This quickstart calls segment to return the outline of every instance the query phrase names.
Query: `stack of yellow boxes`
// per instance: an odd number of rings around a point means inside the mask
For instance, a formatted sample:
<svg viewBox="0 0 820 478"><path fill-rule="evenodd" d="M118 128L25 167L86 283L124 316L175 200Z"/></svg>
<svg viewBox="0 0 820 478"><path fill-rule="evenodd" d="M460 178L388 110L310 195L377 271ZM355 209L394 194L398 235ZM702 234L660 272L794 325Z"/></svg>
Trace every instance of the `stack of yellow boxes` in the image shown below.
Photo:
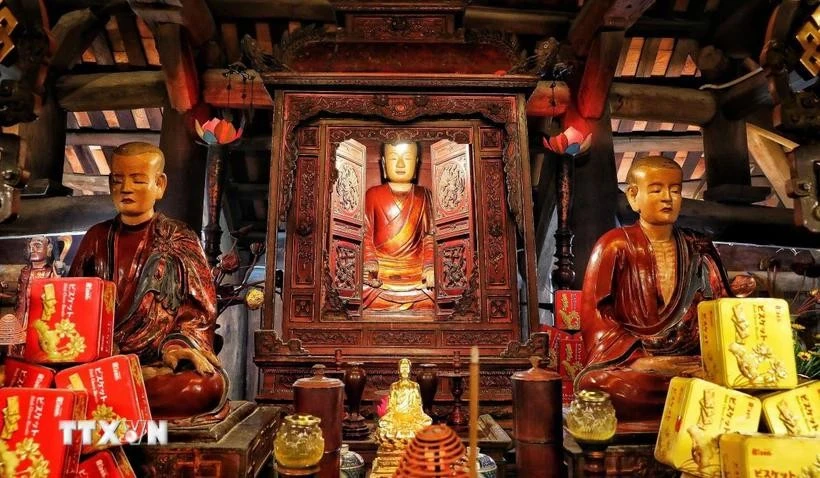
<svg viewBox="0 0 820 478"><path fill-rule="evenodd" d="M750 478L771 477L820 478L820 380L798 385L793 340L788 305L781 299L750 299L729 298L699 303L698 310L704 378L673 378L668 393L655 450L656 459L689 475L707 478ZM769 434L759 434L762 414Z"/></svg>

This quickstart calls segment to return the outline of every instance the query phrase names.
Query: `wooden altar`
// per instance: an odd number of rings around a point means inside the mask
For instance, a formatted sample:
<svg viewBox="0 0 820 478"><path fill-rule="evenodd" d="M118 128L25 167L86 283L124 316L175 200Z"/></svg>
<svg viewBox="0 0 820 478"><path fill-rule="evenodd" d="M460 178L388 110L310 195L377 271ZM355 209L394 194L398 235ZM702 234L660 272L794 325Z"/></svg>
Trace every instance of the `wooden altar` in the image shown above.
<svg viewBox="0 0 820 478"><path fill-rule="evenodd" d="M397 379L396 357L408 356L416 363L438 363L439 372L447 371L476 344L482 353L481 400L485 411L509 418L510 374L527 366L529 354L546 354L544 338L525 343L530 331L537 331L538 307L528 306L526 297L536 297L535 255L525 99L538 80L532 73L497 75L515 68L522 58L513 37L457 28L462 10L454 4L372 5L367 2L336 2L346 28L332 33L310 29L291 39L279 56L281 69L260 74L275 103L267 232L266 302L262 329L255 336L255 361L260 368L259 401L284 402L291 399L291 384L317 362L332 366L348 361L364 362L368 377L365 401ZM431 190L434 228L435 310L379 313L362 306L363 209L366 189L380 183L379 145L398 141L418 143L422 161L417 183ZM275 275L276 268L284 269L281 329L275 329ZM285 231L284 264L277 264L277 231ZM441 379L438 400L450 400L446 381Z"/></svg>

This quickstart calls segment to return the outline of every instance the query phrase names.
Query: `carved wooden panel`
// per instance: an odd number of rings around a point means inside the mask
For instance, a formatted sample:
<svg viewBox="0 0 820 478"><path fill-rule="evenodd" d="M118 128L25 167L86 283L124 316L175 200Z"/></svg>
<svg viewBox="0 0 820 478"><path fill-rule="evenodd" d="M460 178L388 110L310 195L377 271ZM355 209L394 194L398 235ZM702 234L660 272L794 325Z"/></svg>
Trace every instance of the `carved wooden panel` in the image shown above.
<svg viewBox="0 0 820 478"><path fill-rule="evenodd" d="M503 195L504 182L503 163L497 159L483 162L484 175L481 190L483 194L482 203L484 207L484 230L483 238L484 246L483 251L487 285L504 287L509 284L509 273L507 253L508 249L507 226L507 212L504 194Z"/></svg>
<svg viewBox="0 0 820 478"><path fill-rule="evenodd" d="M361 331L349 330L336 330L329 328L327 329L291 329L290 333L292 337L301 340L305 345L316 344L340 344L355 345L361 343Z"/></svg>
<svg viewBox="0 0 820 478"><path fill-rule="evenodd" d="M497 152L501 150L503 144L502 141L502 133L498 128L484 127L480 129L480 142L482 150L489 152Z"/></svg>
<svg viewBox="0 0 820 478"><path fill-rule="evenodd" d="M472 164L470 152L470 145L458 144L448 140L443 140L432 144L431 150L432 175L436 180L432 193L435 226L437 231L436 240L436 296L441 301L456 300L463 295L469 284L469 277L473 270L474 230L473 226L475 211L473 206Z"/></svg>
<svg viewBox="0 0 820 478"><path fill-rule="evenodd" d="M342 36L342 39L381 42L397 41L402 42L418 41L422 42L434 40L455 40L453 15L440 14L435 15L367 14L351 14L346 16L346 30Z"/></svg>
<svg viewBox="0 0 820 478"><path fill-rule="evenodd" d="M435 332L431 331L417 330L378 330L371 333L371 344L381 346L421 347L430 347L435 345Z"/></svg>
<svg viewBox="0 0 820 478"><path fill-rule="evenodd" d="M311 322L313 315L313 305L314 301L312 295L294 295L292 298L291 314L294 322Z"/></svg>
<svg viewBox="0 0 820 478"><path fill-rule="evenodd" d="M301 157L297 166L297 174L298 180L296 186L297 208L295 212L295 254L293 266L293 278L295 285L313 286L314 282L314 270L316 262L315 251L315 213L318 207L317 198L317 157Z"/></svg>
<svg viewBox="0 0 820 478"><path fill-rule="evenodd" d="M491 297L487 299L486 309L488 312L488 317L490 322L510 322L512 319L512 310L511 302L509 297Z"/></svg>
<svg viewBox="0 0 820 478"><path fill-rule="evenodd" d="M475 330L473 331L445 331L443 334L444 339L443 341L445 345L450 346L494 345L500 346L512 342L511 333L507 331L483 331Z"/></svg>
<svg viewBox="0 0 820 478"><path fill-rule="evenodd" d="M330 203L330 230L329 265L332 285L341 300L346 301L355 312L360 293L362 270L362 242L364 210L366 147L357 141L350 139L340 144L336 149L329 175L331 192Z"/></svg>

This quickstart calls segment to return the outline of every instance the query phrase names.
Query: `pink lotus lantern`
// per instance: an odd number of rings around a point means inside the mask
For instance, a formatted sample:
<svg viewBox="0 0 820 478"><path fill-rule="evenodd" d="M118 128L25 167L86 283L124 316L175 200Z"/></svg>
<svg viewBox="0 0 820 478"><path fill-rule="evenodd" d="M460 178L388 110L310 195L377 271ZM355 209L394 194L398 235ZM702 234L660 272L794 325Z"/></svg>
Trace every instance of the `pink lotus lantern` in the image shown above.
<svg viewBox="0 0 820 478"><path fill-rule="evenodd" d="M591 134L585 136L578 130L570 125L564 132L552 137L543 137L542 140L544 147L553 152L560 155L567 155L575 157L582 153L586 152L589 148L591 143Z"/></svg>
<svg viewBox="0 0 820 478"><path fill-rule="evenodd" d="M245 122L243 117L240 125L237 129L229 120L217 118L213 118L201 125L198 120L195 123L195 128L198 135L208 146L217 145L226 145L232 143L242 137Z"/></svg>

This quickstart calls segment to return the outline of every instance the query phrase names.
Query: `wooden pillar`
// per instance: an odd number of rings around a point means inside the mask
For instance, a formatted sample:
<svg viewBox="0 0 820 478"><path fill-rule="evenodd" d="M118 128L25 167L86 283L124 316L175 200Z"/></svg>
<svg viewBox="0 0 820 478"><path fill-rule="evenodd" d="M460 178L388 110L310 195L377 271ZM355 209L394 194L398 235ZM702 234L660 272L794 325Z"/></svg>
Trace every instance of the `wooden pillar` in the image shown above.
<svg viewBox="0 0 820 478"><path fill-rule="evenodd" d="M205 189L206 148L196 144L186 125L188 122L186 114L181 114L168 105L164 107L162 128L160 136L160 146L165 156L165 171L168 177L168 187L164 197L157 208L167 215L185 222L195 231L201 231L203 208L203 201Z"/></svg>
<svg viewBox="0 0 820 478"><path fill-rule="evenodd" d="M745 120L728 120L721 111L717 111L711 121L703 126L703 135L707 189L704 195L704 199L722 202L744 203L749 204L764 200L770 192L770 188L751 186L751 178L747 142Z"/></svg>
<svg viewBox="0 0 820 478"><path fill-rule="evenodd" d="M31 176L30 182L36 180L48 180L52 188L61 189L65 151L66 129L66 112L58 105L54 95L50 95L43 104L37 120L31 122L19 124L18 131L21 141L21 166L30 172Z"/></svg>
<svg viewBox="0 0 820 478"><path fill-rule="evenodd" d="M575 235L573 247L575 258L575 278L572 288L578 290L582 288L585 271L593 246L600 236L616 226L617 198L618 193L616 164L614 159L613 144L609 108L605 108L599 120L589 122L592 141L587 158L581 158L576 167L575 177L580 179L574 182L573 204L570 220L570 226Z"/></svg>

